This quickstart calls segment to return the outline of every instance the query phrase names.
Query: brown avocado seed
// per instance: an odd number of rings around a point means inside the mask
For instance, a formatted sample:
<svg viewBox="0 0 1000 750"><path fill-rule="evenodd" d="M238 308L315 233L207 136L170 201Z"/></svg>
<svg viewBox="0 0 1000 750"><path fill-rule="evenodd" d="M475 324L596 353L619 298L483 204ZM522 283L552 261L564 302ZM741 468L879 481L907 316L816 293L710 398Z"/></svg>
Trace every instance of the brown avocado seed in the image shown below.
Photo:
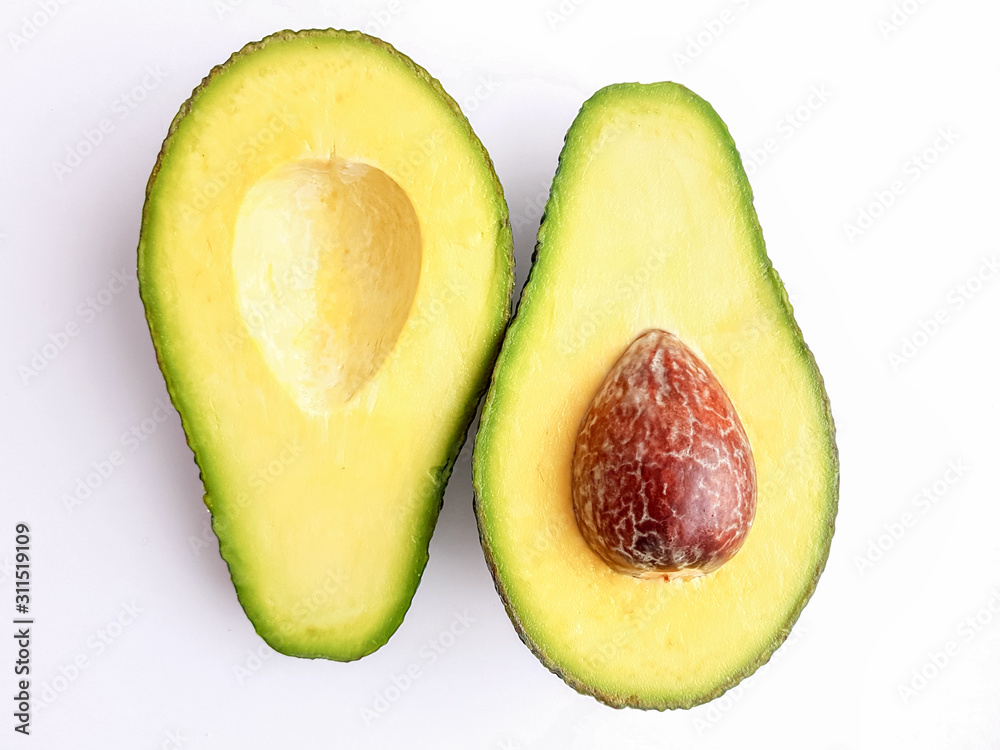
<svg viewBox="0 0 1000 750"><path fill-rule="evenodd" d="M675 335L656 329L641 333L609 371L580 423L572 464L572 501L579 529L591 548L615 570L639 577L687 578L711 573L733 557L741 547L751 527L756 507L756 473L750 445L740 420L725 390L704 362Z"/></svg>

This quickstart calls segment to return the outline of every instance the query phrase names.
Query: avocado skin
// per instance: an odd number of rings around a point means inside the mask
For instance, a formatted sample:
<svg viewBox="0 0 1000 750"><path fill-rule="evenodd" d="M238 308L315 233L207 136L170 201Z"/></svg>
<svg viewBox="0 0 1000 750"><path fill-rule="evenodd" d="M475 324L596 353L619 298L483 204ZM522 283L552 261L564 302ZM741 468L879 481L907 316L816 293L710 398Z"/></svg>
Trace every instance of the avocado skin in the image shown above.
<svg viewBox="0 0 1000 750"><path fill-rule="evenodd" d="M774 287L779 294L781 306L808 361L815 383L821 394L830 438L832 486L829 502L830 511L824 537L818 541L822 554L811 578L811 582L798 601L791 615L756 659L747 663L728 680L712 690L684 701L647 702L635 695L611 695L577 679L560 668L541 645L531 639L505 590L490 544L481 502L483 484L479 458L481 428L477 436L473 459L474 504L480 541L497 592L519 638L545 667L579 693L587 695L612 708L636 708L661 711L692 708L719 697L764 665L787 638L805 606L813 595L829 556L839 503L840 464L829 397L814 356L805 342L783 283L767 256L762 234L752 202L752 191L736 146L726 125L709 103L681 84L670 82L649 83L628 82L605 86L585 101L564 140L549 196L541 217L538 236L531 258L531 268L505 334L505 343L517 326L522 304L531 292L538 259L545 249L544 232L546 217L553 208L553 190L559 179L576 124L605 98L636 89L673 90L688 98L716 125L736 165L739 184L754 220L755 236L760 238L757 250L762 261L767 264ZM509 347L503 346L494 368L479 424L486 422L492 410L495 393L503 384L497 380L497 373L502 374L506 358L512 355Z"/></svg>
<svg viewBox="0 0 1000 750"><path fill-rule="evenodd" d="M434 471L433 492L436 499L428 512L427 522L431 531L435 526L444 501L445 490L481 401L489 386L489 376L499 352L510 315L514 280L513 240L507 203L492 160L457 103L424 68L383 40L360 31L329 28L298 30L287 29L275 32L258 41L247 44L221 64L214 66L183 103L172 120L158 154L146 186L137 254L137 272L139 291L158 366L163 376L170 401L179 414L186 441L199 472L199 479L206 488L205 460L193 446L191 425L182 406L182 398L165 365L158 337L158 324L146 291L149 285L143 248L145 231L151 210L150 197L162 163L177 129L196 104L203 91L216 76L247 55L273 44L288 40L315 37L332 37L361 40L401 60L419 80L426 84L449 106L463 126L469 142L479 149L489 168L495 192L503 211L503 223L498 227L496 247L502 258L506 280L506 309L488 357L482 361L475 378L477 385L472 392L455 430L455 438L443 461ZM220 550L220 555L226 564L241 607L259 636L275 650L286 655L312 659L331 659L330 654L298 650L277 640L259 626L232 574L232 567ZM385 625L380 634L370 640L365 649L334 659L345 662L357 660L374 652L384 645L401 624L416 592L416 586L407 601ZM425 550L417 565L417 580L421 578L429 557L429 550ZM211 498L206 489L202 500L211 512ZM213 531L219 537L215 526L216 518L211 514Z"/></svg>

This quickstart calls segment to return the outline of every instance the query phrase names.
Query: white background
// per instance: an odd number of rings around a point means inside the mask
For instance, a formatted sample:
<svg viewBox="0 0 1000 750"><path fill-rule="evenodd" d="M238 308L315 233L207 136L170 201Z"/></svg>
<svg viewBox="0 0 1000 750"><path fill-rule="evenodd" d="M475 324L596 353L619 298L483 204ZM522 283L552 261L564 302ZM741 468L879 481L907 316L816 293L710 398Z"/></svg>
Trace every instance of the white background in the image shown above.
<svg viewBox="0 0 1000 750"><path fill-rule="evenodd" d="M0 16L0 326L3 330L0 555L0 716L0 747L167 748L431 747L438 748L984 748L1000 746L1000 612L1000 506L996 481L1000 280L989 267L997 262L999 7L993 2L729 0L708 3L496 2L244 0L240 3L10 0ZM709 100L727 122L748 166L770 256L784 279L831 396L842 462L840 517L827 569L792 638L767 667L724 698L693 710L662 713L610 709L569 689L520 644L493 588L475 532L468 446L457 462L420 587L403 625L382 650L350 665L288 658L269 652L243 615L209 530L198 474L174 411L157 411L165 397L133 275L144 186L172 116L207 71L243 45L282 28L332 27L374 31L427 68L462 105L496 164L512 212L520 286L565 131L583 101L605 83L678 80ZM30 739L14 734L13 554L15 522L29 523L32 531L32 692L48 704L33 710ZM124 460L83 503L67 509L65 496L116 449ZM475 621L431 662L427 655L458 613ZM112 126L95 148L76 147L105 118ZM421 672L402 692L392 685L414 663ZM122 434L146 421L145 441L126 444ZM71 149L86 153L69 173L58 168ZM393 698L375 721L364 718L380 696ZM862 211L876 217L854 233ZM951 642L947 664L932 663Z"/></svg>

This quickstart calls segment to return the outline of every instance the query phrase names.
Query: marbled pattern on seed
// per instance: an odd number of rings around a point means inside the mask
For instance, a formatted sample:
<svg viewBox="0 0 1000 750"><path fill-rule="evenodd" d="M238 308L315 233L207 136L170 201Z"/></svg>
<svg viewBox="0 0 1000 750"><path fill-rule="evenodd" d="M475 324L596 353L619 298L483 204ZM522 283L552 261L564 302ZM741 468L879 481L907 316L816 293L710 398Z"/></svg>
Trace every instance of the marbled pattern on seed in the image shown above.
<svg viewBox="0 0 1000 750"><path fill-rule="evenodd" d="M756 475L750 444L726 391L705 364L678 337L661 330L649 330L635 340L609 372L581 421L572 466L573 505L579 527L588 544L614 569L642 577L689 577L714 571L738 552L750 528L756 509Z"/></svg>

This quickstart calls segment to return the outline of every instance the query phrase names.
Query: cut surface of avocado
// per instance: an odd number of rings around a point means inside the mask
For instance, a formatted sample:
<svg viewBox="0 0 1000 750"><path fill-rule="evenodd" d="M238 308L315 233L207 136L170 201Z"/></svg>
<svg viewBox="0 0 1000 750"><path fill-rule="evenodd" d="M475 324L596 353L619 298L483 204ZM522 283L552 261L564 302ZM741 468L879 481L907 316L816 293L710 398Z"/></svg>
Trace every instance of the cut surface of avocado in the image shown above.
<svg viewBox="0 0 1000 750"><path fill-rule="evenodd" d="M148 185L138 254L140 289L159 363L204 480L205 499L241 604L261 637L287 655L356 660L382 646L400 624L421 577L447 479L483 392L508 318L513 262L507 207L489 157L456 104L426 72L388 45L359 32L325 31L281 32L243 49L209 75L184 104L171 127Z"/></svg>
<svg viewBox="0 0 1000 750"><path fill-rule="evenodd" d="M782 285L767 257L747 178L727 128L709 104L678 84L610 85L586 102L567 135L539 233L534 265L500 353L482 415L474 453L474 479L480 536L497 588L519 635L545 665L577 689L611 705L661 709L693 706L718 696L758 668L784 640L813 591L828 556L836 514L839 470L831 413L819 371L795 321ZM746 430L758 472L756 517L740 553L710 574L687 580L643 579L615 571L594 552L581 535L572 508L571 465L580 420L612 365L640 332L654 328L672 332L696 352L725 388Z"/></svg>

